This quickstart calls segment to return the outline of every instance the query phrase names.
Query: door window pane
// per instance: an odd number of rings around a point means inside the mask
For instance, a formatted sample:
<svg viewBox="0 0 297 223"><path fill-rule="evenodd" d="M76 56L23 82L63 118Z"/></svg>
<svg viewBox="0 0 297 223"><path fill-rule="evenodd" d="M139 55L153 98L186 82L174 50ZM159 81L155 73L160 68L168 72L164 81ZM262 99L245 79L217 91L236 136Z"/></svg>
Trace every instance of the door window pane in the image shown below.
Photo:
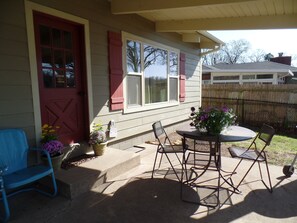
<svg viewBox="0 0 297 223"><path fill-rule="evenodd" d="M72 49L72 36L70 32L64 31L64 39L65 45L64 45L66 49Z"/></svg>
<svg viewBox="0 0 297 223"><path fill-rule="evenodd" d="M66 79L67 87L75 87L75 78L74 71L72 70L67 70L66 73Z"/></svg>
<svg viewBox="0 0 297 223"><path fill-rule="evenodd" d="M42 70L43 78L44 86L48 88L52 88L55 87L54 83L53 70L51 69L47 69L43 68Z"/></svg>
<svg viewBox="0 0 297 223"><path fill-rule="evenodd" d="M136 76L128 75L127 87L128 95L128 105L130 106L141 105L141 76Z"/></svg>
<svg viewBox="0 0 297 223"><path fill-rule="evenodd" d="M42 56L42 67L44 67L51 68L52 66L52 60L51 49L49 48L42 48L41 52Z"/></svg>
<svg viewBox="0 0 297 223"><path fill-rule="evenodd" d="M74 61L72 53L68 52L66 52L66 62L65 60L66 64L65 66L66 68L67 69L74 69Z"/></svg>
<svg viewBox="0 0 297 223"><path fill-rule="evenodd" d="M39 30L40 28L40 41L41 45L51 45L51 31L49 27L44 26L40 25Z"/></svg>
<svg viewBox="0 0 297 223"><path fill-rule="evenodd" d="M42 71L44 86L51 88L57 87L58 88L65 88L76 87L75 66L75 60L74 55L72 49L73 41L73 37L71 32L66 31L44 26L39 26L40 38L41 44L44 45L41 49Z"/></svg>
<svg viewBox="0 0 297 223"><path fill-rule="evenodd" d="M63 68L64 66L63 52L60 50L55 50L54 53L54 59L55 67L58 68Z"/></svg>
<svg viewBox="0 0 297 223"><path fill-rule="evenodd" d="M59 88L65 87L65 80L64 71L58 70L55 71L56 81L56 87Z"/></svg>
<svg viewBox="0 0 297 223"><path fill-rule="evenodd" d="M61 47L62 45L61 31L57 29L52 29L53 41L53 45L56 47Z"/></svg>
<svg viewBox="0 0 297 223"><path fill-rule="evenodd" d="M167 101L167 51L153 47L148 45L144 45L144 67L145 89L145 103L147 104Z"/></svg>
<svg viewBox="0 0 297 223"><path fill-rule="evenodd" d="M140 43L133 41L128 40L127 43L127 50L126 57L127 63L126 61L127 67L127 72L130 73L140 73L141 67L140 47Z"/></svg>
<svg viewBox="0 0 297 223"><path fill-rule="evenodd" d="M176 78L170 78L170 101L177 101L178 99L177 91L178 87L178 79Z"/></svg>

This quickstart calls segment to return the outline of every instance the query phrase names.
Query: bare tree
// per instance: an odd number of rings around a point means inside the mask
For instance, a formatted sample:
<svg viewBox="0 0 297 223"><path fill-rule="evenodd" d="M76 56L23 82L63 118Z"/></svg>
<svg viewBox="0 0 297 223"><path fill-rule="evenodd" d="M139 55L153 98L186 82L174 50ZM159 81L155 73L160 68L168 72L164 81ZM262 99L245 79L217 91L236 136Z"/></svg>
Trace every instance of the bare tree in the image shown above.
<svg viewBox="0 0 297 223"><path fill-rule="evenodd" d="M140 72L141 67L141 47L140 43L133 41L128 41L127 44L127 66L130 71L136 72ZM155 63L164 64L167 60L167 51L153 47L148 45L144 45L144 69L145 69L149 66ZM177 61L175 63L177 66Z"/></svg>
<svg viewBox="0 0 297 223"><path fill-rule="evenodd" d="M220 63L232 64L239 63L255 62L270 61L270 59L274 57L274 55L270 53L266 53L263 49L257 49L253 51L250 50L250 42L244 39L239 39L241 40L234 40L227 43L218 51L213 53L202 56L201 60L204 65L214 65ZM292 55L292 61L297 60L297 55ZM297 62L294 63L293 65L297 66Z"/></svg>
<svg viewBox="0 0 297 223"><path fill-rule="evenodd" d="M211 54L207 54L201 57L202 61L203 64L206 65L213 65L215 64L214 59L216 55L216 53L209 53ZM203 50L201 51L202 53L207 51L208 50Z"/></svg>
<svg viewBox="0 0 297 223"><path fill-rule="evenodd" d="M251 62L261 62L265 60L265 56L267 55L264 50L260 49L257 49L253 51L249 54L248 58L250 63Z"/></svg>
<svg viewBox="0 0 297 223"><path fill-rule="evenodd" d="M234 40L227 43L222 47L222 49L212 54L207 55L202 58L204 63L205 64L212 65L218 63L226 63L230 64L239 63L245 62L248 59L245 57L247 52L250 48L250 44L247 40L243 39L239 39L241 40Z"/></svg>
<svg viewBox="0 0 297 223"><path fill-rule="evenodd" d="M225 45L222 49L224 62L225 62L229 64L233 64L243 62L245 62L245 58L244 55L250 48L250 44L247 40L241 39L239 40L234 40Z"/></svg>

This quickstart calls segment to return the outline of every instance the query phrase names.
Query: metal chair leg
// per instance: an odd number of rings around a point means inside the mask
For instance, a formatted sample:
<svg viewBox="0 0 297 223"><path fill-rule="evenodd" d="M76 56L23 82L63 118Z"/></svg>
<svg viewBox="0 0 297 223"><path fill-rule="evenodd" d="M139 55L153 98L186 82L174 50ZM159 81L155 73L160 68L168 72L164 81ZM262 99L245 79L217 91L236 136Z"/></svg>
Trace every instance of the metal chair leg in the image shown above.
<svg viewBox="0 0 297 223"><path fill-rule="evenodd" d="M152 175L151 177L152 179L154 174L156 162L158 154L158 152L156 152L155 157L154 163L153 166Z"/></svg>
<svg viewBox="0 0 297 223"><path fill-rule="evenodd" d="M176 171L174 167L167 154L166 152L165 155L167 159L170 164L170 165L176 176L178 180L178 181L182 181L181 180Z"/></svg>
<svg viewBox="0 0 297 223"><path fill-rule="evenodd" d="M262 181L263 183L269 191L271 194L273 191L273 187L272 186L270 174L268 165L267 160L265 160L267 175L268 175L268 179L270 187L268 187L264 181Z"/></svg>
<svg viewBox="0 0 297 223"><path fill-rule="evenodd" d="M2 179L0 179L0 189L2 196L1 200L3 201L4 210L5 216L4 214L3 222L7 222L10 216L10 212L9 205L7 199L6 191L5 191Z"/></svg>

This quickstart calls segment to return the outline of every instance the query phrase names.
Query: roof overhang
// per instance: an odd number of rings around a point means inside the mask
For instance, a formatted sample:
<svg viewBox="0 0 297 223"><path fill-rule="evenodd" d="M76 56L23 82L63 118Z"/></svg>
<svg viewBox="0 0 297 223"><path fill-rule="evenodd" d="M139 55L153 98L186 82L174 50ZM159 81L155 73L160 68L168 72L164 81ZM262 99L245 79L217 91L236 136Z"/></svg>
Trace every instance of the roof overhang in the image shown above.
<svg viewBox="0 0 297 223"><path fill-rule="evenodd" d="M263 29L297 28L297 9L295 0L169 0L111 0L111 12L116 15L129 14L137 14L155 23L155 28L156 32L174 32L180 34L184 42L196 43L198 48L215 50L219 49L223 42L211 35L206 31L217 30L240 30Z"/></svg>

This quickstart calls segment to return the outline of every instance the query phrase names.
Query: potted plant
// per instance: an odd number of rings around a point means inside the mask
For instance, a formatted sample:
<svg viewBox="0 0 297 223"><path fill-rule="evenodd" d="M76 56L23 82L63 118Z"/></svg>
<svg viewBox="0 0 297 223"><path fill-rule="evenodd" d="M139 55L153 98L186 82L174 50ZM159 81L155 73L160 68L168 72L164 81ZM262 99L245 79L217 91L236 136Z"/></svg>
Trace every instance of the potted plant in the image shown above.
<svg viewBox="0 0 297 223"><path fill-rule="evenodd" d="M202 132L206 130L208 134L213 135L219 135L223 129L235 123L236 117L232 109L225 106L224 106L220 108L216 107L210 107L206 109L201 108L200 107L198 112L195 112L195 108L193 106L191 109L192 112L190 117L192 121L191 125L194 126Z"/></svg>
<svg viewBox="0 0 297 223"><path fill-rule="evenodd" d="M42 126L41 146L42 149L47 151L51 157L52 165L55 171L56 170L60 170L61 165L63 156L63 152L64 146L62 142L58 140L57 128L58 130L60 126L53 126L46 124ZM46 158L42 156L42 160L47 163L47 159L45 159Z"/></svg>
<svg viewBox="0 0 297 223"><path fill-rule="evenodd" d="M104 130L103 131L103 127L100 123L96 124L94 122L93 127L93 128L90 134L89 139L89 144L92 145L93 151L94 149L94 153L97 157L98 156L104 155L103 154L107 145L106 134Z"/></svg>

